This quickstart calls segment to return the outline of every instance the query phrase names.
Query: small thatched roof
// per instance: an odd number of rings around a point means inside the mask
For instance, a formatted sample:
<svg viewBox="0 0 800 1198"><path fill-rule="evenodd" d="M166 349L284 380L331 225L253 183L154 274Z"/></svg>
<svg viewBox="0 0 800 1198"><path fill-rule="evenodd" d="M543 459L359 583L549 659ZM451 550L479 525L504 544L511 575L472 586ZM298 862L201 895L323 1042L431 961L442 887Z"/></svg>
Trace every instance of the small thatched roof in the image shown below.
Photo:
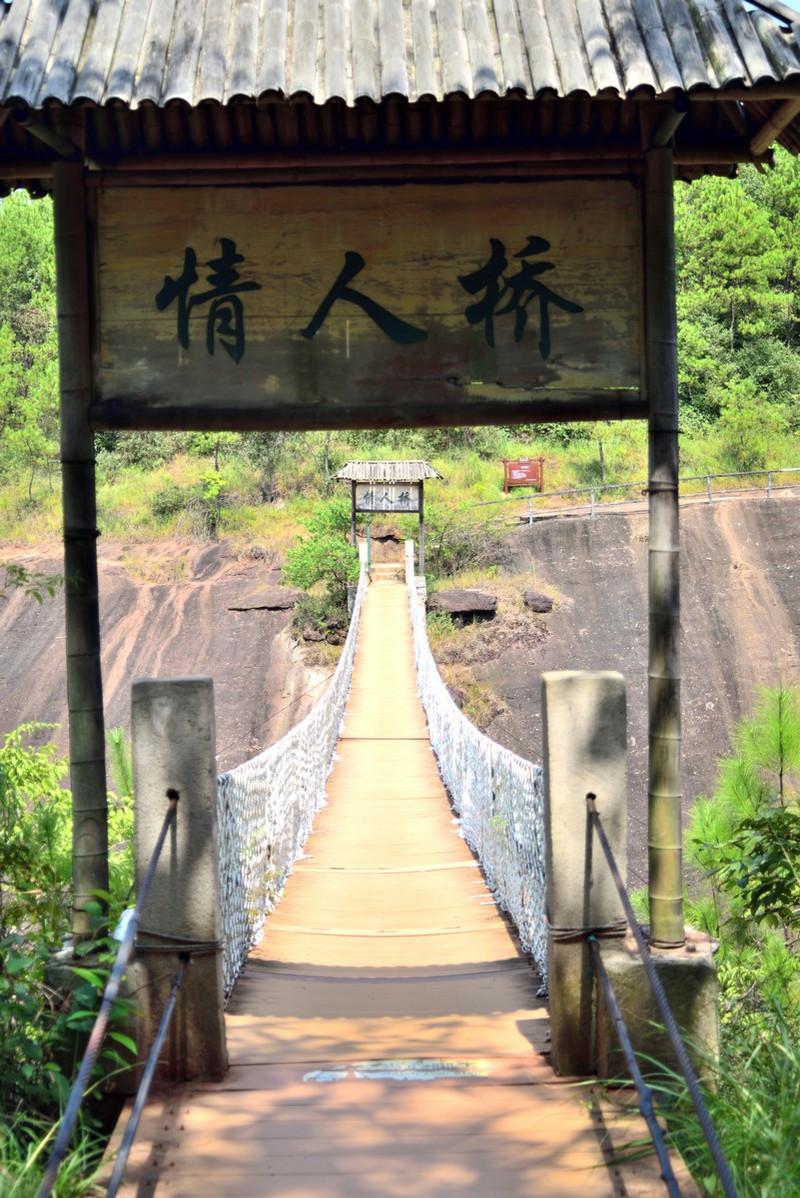
<svg viewBox="0 0 800 1198"><path fill-rule="evenodd" d="M444 477L429 463L421 460L371 460L367 461L350 461L335 474L338 479L359 483L416 483L427 479Z"/></svg>

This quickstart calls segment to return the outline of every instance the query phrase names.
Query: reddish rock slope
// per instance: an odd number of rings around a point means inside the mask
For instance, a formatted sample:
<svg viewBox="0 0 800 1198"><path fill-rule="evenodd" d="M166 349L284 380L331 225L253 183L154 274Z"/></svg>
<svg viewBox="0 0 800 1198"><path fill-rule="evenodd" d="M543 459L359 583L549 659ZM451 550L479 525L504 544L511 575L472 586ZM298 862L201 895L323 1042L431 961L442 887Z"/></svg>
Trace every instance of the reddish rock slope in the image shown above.
<svg viewBox="0 0 800 1198"><path fill-rule="evenodd" d="M215 686L218 755L221 770L236 764L277 739L306 712L322 687L305 694L329 673L305 670L292 646L287 627L292 612L274 609L277 572L264 562L234 555L224 544L128 546L101 543L100 556L104 686L108 727L129 725L130 682L141 676L211 675ZM63 593L41 604L14 592L0 607L0 732L28 721L53 721L63 726L57 741L65 745L66 704ZM5 545L1 556L37 570L61 571L59 547L46 554Z"/></svg>

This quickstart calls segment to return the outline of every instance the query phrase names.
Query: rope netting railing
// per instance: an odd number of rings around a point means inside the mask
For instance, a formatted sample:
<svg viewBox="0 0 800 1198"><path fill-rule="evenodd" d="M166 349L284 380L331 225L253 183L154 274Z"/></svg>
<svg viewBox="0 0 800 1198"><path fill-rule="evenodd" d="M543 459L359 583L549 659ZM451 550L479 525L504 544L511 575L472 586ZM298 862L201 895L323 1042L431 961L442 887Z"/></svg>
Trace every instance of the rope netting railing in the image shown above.
<svg viewBox="0 0 800 1198"><path fill-rule="evenodd" d="M542 768L514 754L479 731L460 711L440 676L428 642L424 605L418 596L414 572L413 543L406 542L406 571L420 699L426 714L430 738L442 777L459 818L464 839L477 855L495 899L515 923L523 948L530 952L542 976L546 980L545 846Z"/></svg>
<svg viewBox="0 0 800 1198"><path fill-rule="evenodd" d="M218 801L220 892L222 913L224 989L228 996L251 948L259 941L267 914L274 908L294 863L300 858L315 815L324 802L326 782L330 772L351 680L360 618L368 577L363 565L344 649L328 689L307 716L281 739L260 754L218 777Z"/></svg>

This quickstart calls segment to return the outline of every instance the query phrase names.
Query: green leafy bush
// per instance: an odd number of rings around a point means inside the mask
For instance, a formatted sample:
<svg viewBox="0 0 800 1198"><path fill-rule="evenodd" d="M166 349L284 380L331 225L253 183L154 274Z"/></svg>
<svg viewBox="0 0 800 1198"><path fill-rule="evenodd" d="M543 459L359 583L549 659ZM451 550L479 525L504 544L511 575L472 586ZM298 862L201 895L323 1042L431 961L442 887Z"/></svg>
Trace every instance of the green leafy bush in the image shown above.
<svg viewBox="0 0 800 1198"><path fill-rule="evenodd" d="M150 501L151 512L157 520L164 522L186 513L190 532L202 538L214 539L218 536L223 511L226 501L226 481L224 475L218 470L211 468L204 472L196 485L182 486L171 483L155 492Z"/></svg>
<svg viewBox="0 0 800 1198"><path fill-rule="evenodd" d="M761 692L753 717L741 723L734 736L733 753L722 761L715 795L696 801L687 836L687 857L703 871L708 890L688 903L689 920L720 940L717 961L721 995L722 1049L720 1062L707 1062L705 1071L712 1082L705 1096L742 1198L779 1198L800 1192L800 1159L795 1148L800 1134L800 781L800 687L783 685ZM669 1131L704 1195L721 1198L722 1192L682 1078L663 1068L653 1083L667 1115Z"/></svg>
<svg viewBox="0 0 800 1198"><path fill-rule="evenodd" d="M800 1036L800 755L800 687L784 686L762 691L753 717L741 724L734 735L734 753L721 761L718 786L712 798L699 798L692 811L687 840L687 858L703 871L709 892L690 906L690 918L721 941L718 959L723 1018L740 1028L747 1021L767 1027L776 1000L782 1005L786 1017Z"/></svg>
<svg viewBox="0 0 800 1198"><path fill-rule="evenodd" d="M341 501L332 501L321 506L306 525L309 535L301 538L288 550L283 571L283 578L292 585L307 590L319 584L323 584L329 603L346 613L348 585L355 583L359 576L359 562L357 550L344 539L351 522L348 505Z"/></svg>
<svg viewBox="0 0 800 1198"><path fill-rule="evenodd" d="M30 723L6 735L0 746L0 1077L0 1193L26 1196L35 1192L46 1157L50 1131L65 1100L118 946L106 933L129 898L133 877L131 846L132 818L130 798L110 795L110 893L97 896L90 909L95 931L64 963L74 982L63 990L53 990L46 967L69 931L71 864L71 801L63 785L67 764L52 744L40 742L51 726ZM63 1198L85 1192L83 1176L99 1158L100 1107L89 1102L73 1151L55 1192ZM96 1066L96 1080L129 1063L136 1046L119 1026L130 1015L130 1001L119 1000L112 1011L112 1024Z"/></svg>

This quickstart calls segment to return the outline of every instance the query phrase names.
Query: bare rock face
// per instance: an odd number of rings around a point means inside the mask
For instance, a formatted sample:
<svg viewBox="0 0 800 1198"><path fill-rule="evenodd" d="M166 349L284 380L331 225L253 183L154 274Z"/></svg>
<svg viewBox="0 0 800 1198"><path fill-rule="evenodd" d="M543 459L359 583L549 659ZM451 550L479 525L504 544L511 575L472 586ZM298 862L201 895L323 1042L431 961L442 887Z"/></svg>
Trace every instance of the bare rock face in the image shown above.
<svg viewBox="0 0 800 1198"><path fill-rule="evenodd" d="M283 611L292 609L303 596L303 591L278 585L261 584L245 591L228 605L228 610L240 612L251 611Z"/></svg>
<svg viewBox="0 0 800 1198"><path fill-rule="evenodd" d="M290 630L289 589L280 586L279 573L264 557L238 552L223 542L191 544L161 541L150 544L102 542L99 561L104 693L107 728L129 726L131 682L138 677L211 676L214 680L219 769L230 769L276 740L307 713L317 697L314 685L321 676L295 651ZM0 606L0 735L26 721L44 721L61 725L51 736L62 750L67 746L63 591L39 604L17 589ZM59 548L8 547L1 554L33 570L53 575L63 568Z"/></svg>
<svg viewBox="0 0 800 1198"><path fill-rule="evenodd" d="M553 600L548 596L534 589L528 589L523 592L523 599L526 606L535 613L549 613L553 608Z"/></svg>
<svg viewBox="0 0 800 1198"><path fill-rule="evenodd" d="M463 588L452 588L434 593L429 597L427 605L429 611L442 611L455 616L471 618L491 618L495 614L497 607L497 596L480 590Z"/></svg>

